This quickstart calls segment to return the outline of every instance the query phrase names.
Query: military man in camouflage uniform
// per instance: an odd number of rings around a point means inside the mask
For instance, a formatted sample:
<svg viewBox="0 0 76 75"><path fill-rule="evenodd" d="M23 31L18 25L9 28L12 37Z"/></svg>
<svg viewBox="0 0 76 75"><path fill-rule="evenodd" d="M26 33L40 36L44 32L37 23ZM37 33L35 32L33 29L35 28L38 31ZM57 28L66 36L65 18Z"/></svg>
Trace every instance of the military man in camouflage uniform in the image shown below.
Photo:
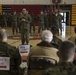
<svg viewBox="0 0 76 75"><path fill-rule="evenodd" d="M52 23L53 21L53 26L55 26L59 29L58 30L60 29L61 33L62 31L62 19L63 19L62 15L57 12L56 11L54 15L53 13L53 18ZM57 30L58 34L59 34L59 31L58 32Z"/></svg>
<svg viewBox="0 0 76 75"><path fill-rule="evenodd" d="M18 34L18 28L17 24L18 20L18 16L16 12L17 11L15 11L12 16L12 31L14 36L16 30L16 34Z"/></svg>
<svg viewBox="0 0 76 75"><path fill-rule="evenodd" d="M32 26L33 28L33 33L35 33L35 21L36 19L34 14L32 12L31 16L32 20L30 26L30 34L31 32Z"/></svg>
<svg viewBox="0 0 76 75"><path fill-rule="evenodd" d="M2 28L5 27L7 27L7 14L4 12L3 11L2 18Z"/></svg>
<svg viewBox="0 0 76 75"><path fill-rule="evenodd" d="M38 16L38 33L40 33L41 27L43 31L44 29L44 14L42 10Z"/></svg>
<svg viewBox="0 0 76 75"><path fill-rule="evenodd" d="M20 75L18 74L19 72L19 66L21 63L21 57L19 51L16 47L12 46L7 43L7 34L5 29L0 29L0 57L10 57L9 64L11 66L7 66L11 69L7 70L8 69L4 70L0 70L0 75ZM7 63L6 61L5 63ZM0 61L1 61L1 60L0 59ZM0 68L1 68L1 67L0 66Z"/></svg>
<svg viewBox="0 0 76 75"><path fill-rule="evenodd" d="M56 26L58 30L58 31L57 31L59 35L59 23L58 13L56 13L58 12L54 13L52 17L54 17L52 19L52 23L53 25L51 26L55 27Z"/></svg>
<svg viewBox="0 0 76 75"><path fill-rule="evenodd" d="M19 18L19 19L21 23L20 22L21 26L20 25L21 29L21 40L22 44L24 44L26 40L26 44L28 44L30 39L29 38L29 33L31 20L31 16L29 14L28 15L26 10L25 7L22 11L22 13Z"/></svg>
<svg viewBox="0 0 76 75"><path fill-rule="evenodd" d="M45 24L44 29L50 30L49 29L49 25L50 27L49 23L50 25L50 17L51 17L49 13L46 11L45 13L44 20Z"/></svg>
<svg viewBox="0 0 76 75"><path fill-rule="evenodd" d="M59 51L57 53L59 57L60 60L58 65L57 63L57 66L56 66L52 68L51 67L44 72L43 75L76 75L76 67L73 63L75 51L75 45L70 41L66 41L62 42L59 48Z"/></svg>

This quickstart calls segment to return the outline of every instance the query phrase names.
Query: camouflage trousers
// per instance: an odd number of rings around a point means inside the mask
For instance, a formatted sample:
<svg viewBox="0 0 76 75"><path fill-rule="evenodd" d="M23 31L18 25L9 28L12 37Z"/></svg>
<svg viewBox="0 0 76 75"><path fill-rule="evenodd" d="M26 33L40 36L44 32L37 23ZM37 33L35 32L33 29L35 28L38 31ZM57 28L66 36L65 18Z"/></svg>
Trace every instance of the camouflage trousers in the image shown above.
<svg viewBox="0 0 76 75"><path fill-rule="evenodd" d="M21 29L21 40L22 44L25 44L25 41L27 45L28 44L30 39L29 36L30 38L29 29Z"/></svg>

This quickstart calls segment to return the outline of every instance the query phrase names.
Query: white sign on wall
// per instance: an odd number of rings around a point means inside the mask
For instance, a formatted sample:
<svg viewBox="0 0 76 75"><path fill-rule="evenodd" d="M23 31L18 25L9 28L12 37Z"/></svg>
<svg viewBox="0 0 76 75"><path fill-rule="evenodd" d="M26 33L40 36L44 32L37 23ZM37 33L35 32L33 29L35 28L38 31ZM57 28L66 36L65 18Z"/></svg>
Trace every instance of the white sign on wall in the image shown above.
<svg viewBox="0 0 76 75"><path fill-rule="evenodd" d="M0 70L10 70L10 57L0 57Z"/></svg>
<svg viewBox="0 0 76 75"><path fill-rule="evenodd" d="M22 53L29 53L30 49L30 45L20 45L19 48L19 52Z"/></svg>

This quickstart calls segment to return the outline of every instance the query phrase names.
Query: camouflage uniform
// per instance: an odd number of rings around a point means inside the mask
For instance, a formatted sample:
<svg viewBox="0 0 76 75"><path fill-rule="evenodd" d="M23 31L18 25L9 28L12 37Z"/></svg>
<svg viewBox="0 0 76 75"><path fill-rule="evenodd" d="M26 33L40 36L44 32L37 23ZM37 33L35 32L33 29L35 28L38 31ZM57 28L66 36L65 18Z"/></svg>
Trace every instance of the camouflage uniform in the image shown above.
<svg viewBox="0 0 76 75"><path fill-rule="evenodd" d="M38 19L39 23L38 28L38 33L40 33L41 27L43 31L44 29L44 14L39 14Z"/></svg>
<svg viewBox="0 0 76 75"><path fill-rule="evenodd" d="M15 49L17 48L13 46L11 46L8 44L4 42L0 42L0 56L2 56L2 53L8 55L6 56L5 57L9 56L7 57L10 57L10 70L7 70L3 71L5 70L0 70L0 75L18 75L19 71L19 66L21 63L21 57L19 53L19 50Z"/></svg>
<svg viewBox="0 0 76 75"><path fill-rule="evenodd" d="M22 44L24 44L26 40L26 44L30 43L29 42L29 33L31 20L31 16L29 14L25 14L21 13L23 14L20 14L19 20L20 18L21 24L20 22L21 26L20 25L21 29L21 38ZM25 19L25 21L21 21L23 19Z"/></svg>
<svg viewBox="0 0 76 75"><path fill-rule="evenodd" d="M44 20L45 24L44 29L45 29L49 30L50 22L50 16L47 12L47 14L45 14Z"/></svg>
<svg viewBox="0 0 76 75"><path fill-rule="evenodd" d="M18 30L19 34L21 30L20 27L21 29L20 25L21 26L20 22L21 24L19 17L20 17L20 13L18 13L18 22L17 20L18 26Z"/></svg>
<svg viewBox="0 0 76 75"><path fill-rule="evenodd" d="M33 26L33 31L35 34L35 17L33 13L31 16L32 20L30 26L30 32L31 34L31 29Z"/></svg>
<svg viewBox="0 0 76 75"><path fill-rule="evenodd" d="M54 13L53 17L53 21L52 19L53 23L53 26L56 26L59 30L59 22L58 15L57 17Z"/></svg>
<svg viewBox="0 0 76 75"><path fill-rule="evenodd" d="M7 25L10 27L12 24L12 15L13 14L9 13L7 15Z"/></svg>
<svg viewBox="0 0 76 75"><path fill-rule="evenodd" d="M55 28L55 25L58 29L59 31L59 28L62 32L62 17L59 13L57 16L54 14L53 15L53 20L52 18L53 23L52 23ZM57 31L58 33L60 32L58 31Z"/></svg>
<svg viewBox="0 0 76 75"><path fill-rule="evenodd" d="M44 75L76 75L76 69L75 65L72 64L72 63L66 62L68 63L61 63L59 64L55 67L47 69L43 74Z"/></svg>
<svg viewBox="0 0 76 75"><path fill-rule="evenodd" d="M12 15L12 27L13 35L15 30L16 30L16 35L18 32L18 27L17 29L18 25L17 27L18 15L16 14L14 15Z"/></svg>
<svg viewBox="0 0 76 75"><path fill-rule="evenodd" d="M2 27L6 27L7 25L7 14L3 14L2 17Z"/></svg>

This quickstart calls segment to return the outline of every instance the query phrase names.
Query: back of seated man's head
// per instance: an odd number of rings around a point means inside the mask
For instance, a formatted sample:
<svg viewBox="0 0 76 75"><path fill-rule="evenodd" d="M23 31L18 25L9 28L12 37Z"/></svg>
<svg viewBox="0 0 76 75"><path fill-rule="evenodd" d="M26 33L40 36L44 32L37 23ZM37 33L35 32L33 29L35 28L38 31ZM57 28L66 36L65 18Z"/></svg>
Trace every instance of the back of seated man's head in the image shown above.
<svg viewBox="0 0 76 75"><path fill-rule="evenodd" d="M70 41L65 41L63 42L62 42L59 48L58 57L59 55L60 61L61 62L73 62L75 50L75 45Z"/></svg>
<svg viewBox="0 0 76 75"><path fill-rule="evenodd" d="M50 43L52 41L53 37L53 36L52 32L48 30L44 30L42 33L42 41L45 41Z"/></svg>
<svg viewBox="0 0 76 75"><path fill-rule="evenodd" d="M7 42L7 34L5 29L0 29L0 41L3 42Z"/></svg>

